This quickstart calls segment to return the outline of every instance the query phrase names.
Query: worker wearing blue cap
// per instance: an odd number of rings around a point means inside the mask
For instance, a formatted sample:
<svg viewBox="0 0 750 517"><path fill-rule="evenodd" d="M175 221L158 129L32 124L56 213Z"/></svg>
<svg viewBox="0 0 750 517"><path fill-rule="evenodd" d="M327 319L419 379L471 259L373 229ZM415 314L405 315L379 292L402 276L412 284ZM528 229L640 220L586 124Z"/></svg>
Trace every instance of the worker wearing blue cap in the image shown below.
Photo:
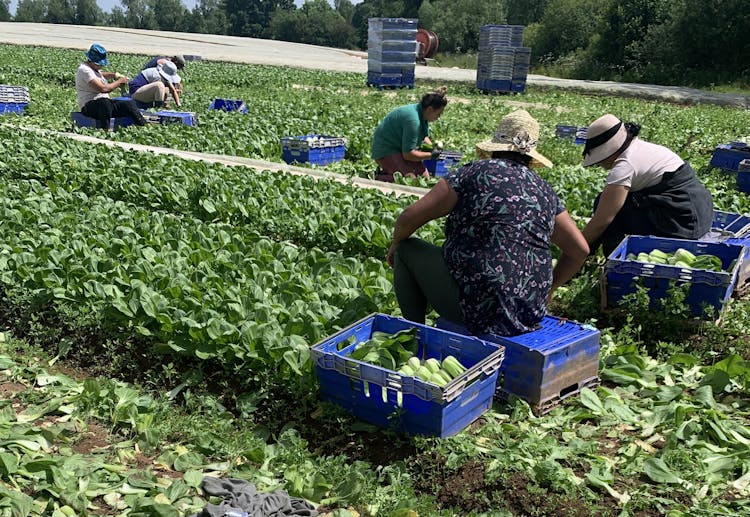
<svg viewBox="0 0 750 517"><path fill-rule="evenodd" d="M110 99L109 94L120 86L128 83L128 77L112 72L105 72L101 70L109 64L106 49L98 44L93 44L85 54L86 59L78 68L76 76L76 87L78 104L82 114L98 121L98 127L109 128L109 122L112 117L129 117L138 125L142 126L148 123L132 100Z"/></svg>

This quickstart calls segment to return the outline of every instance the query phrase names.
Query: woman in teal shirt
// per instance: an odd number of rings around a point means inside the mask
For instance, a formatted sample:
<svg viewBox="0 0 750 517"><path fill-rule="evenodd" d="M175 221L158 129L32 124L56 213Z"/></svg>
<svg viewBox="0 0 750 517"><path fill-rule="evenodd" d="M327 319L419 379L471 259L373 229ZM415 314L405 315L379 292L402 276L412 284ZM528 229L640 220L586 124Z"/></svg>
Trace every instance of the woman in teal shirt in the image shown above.
<svg viewBox="0 0 750 517"><path fill-rule="evenodd" d="M407 177L430 176L424 165L423 160L434 158L433 153L437 154L437 150L429 151L419 150L423 143L432 144L429 135L429 122L434 122L440 118L448 101L446 97L447 88L443 86L435 92L424 95L419 103L402 106L390 112L380 123L375 131L372 142L371 156L377 163L379 167L377 179L393 182L393 175L397 170Z"/></svg>

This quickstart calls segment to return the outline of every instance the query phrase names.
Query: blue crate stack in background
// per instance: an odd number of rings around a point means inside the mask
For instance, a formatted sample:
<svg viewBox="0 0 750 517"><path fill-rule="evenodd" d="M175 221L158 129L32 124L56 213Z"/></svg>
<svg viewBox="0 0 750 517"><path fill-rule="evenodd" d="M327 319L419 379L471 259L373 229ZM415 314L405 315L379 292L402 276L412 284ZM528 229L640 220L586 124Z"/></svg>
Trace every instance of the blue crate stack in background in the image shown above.
<svg viewBox="0 0 750 517"><path fill-rule="evenodd" d="M281 138L282 158L287 164L298 163L308 163L316 165L325 165L343 160L345 156L346 142L345 138L336 137L314 134L287 137Z"/></svg>
<svg viewBox="0 0 750 517"><path fill-rule="evenodd" d="M531 55L531 48L522 46L524 25L485 25L480 28L478 61L477 66L477 88L485 92L521 92L525 91L527 76L529 71Z"/></svg>
<svg viewBox="0 0 750 517"><path fill-rule="evenodd" d="M738 190L745 192L750 192L750 146L746 142L734 141L727 144L721 144L717 146L712 154L710 165L713 167L722 169L729 172L737 172L736 182Z"/></svg>
<svg viewBox="0 0 750 517"><path fill-rule="evenodd" d="M25 108L30 102L30 95L27 87L22 86L0 85L0 115L11 114L23 114Z"/></svg>
<svg viewBox="0 0 750 517"><path fill-rule="evenodd" d="M377 86L380 90L384 87L414 87L415 65L417 56L418 44L416 39L417 31L417 20L402 18L369 18L368 23L368 63L367 86Z"/></svg>
<svg viewBox="0 0 750 517"><path fill-rule="evenodd" d="M434 177L443 177L451 170L456 167L464 154L458 152L442 151L436 159L432 159L424 160L425 167Z"/></svg>
<svg viewBox="0 0 750 517"><path fill-rule="evenodd" d="M574 139L574 143L580 145L585 143L587 131L587 127L582 127L570 125L557 125L555 133L556 137L561 138L569 138Z"/></svg>
<svg viewBox="0 0 750 517"><path fill-rule="evenodd" d="M209 104L209 110L218 110L230 112L234 111L241 113L247 113L248 109L246 104L243 100L239 99L235 100L229 99L216 98Z"/></svg>

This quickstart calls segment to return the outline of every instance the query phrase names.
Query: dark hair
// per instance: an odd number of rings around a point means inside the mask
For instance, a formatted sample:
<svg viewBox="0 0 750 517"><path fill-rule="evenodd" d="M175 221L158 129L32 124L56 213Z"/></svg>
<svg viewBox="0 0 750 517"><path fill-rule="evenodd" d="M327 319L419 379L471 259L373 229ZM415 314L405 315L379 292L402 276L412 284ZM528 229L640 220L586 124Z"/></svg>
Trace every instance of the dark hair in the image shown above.
<svg viewBox="0 0 750 517"><path fill-rule="evenodd" d="M625 140L623 144L613 155L619 154L625 151L629 146L634 138L637 137L640 132L641 127L639 124L631 122L624 122L623 124L626 130L627 135Z"/></svg>
<svg viewBox="0 0 750 517"><path fill-rule="evenodd" d="M422 109L427 109L425 108L431 107L434 109L439 109L444 107L447 105L448 101L445 96L447 92L447 86L442 86L434 92L426 94L422 97L421 101L421 105Z"/></svg>
<svg viewBox="0 0 750 517"><path fill-rule="evenodd" d="M511 160L522 164L526 166L526 167L530 167L532 161L532 157L527 154L525 154L513 151L492 151L492 159L502 159Z"/></svg>
<svg viewBox="0 0 750 517"><path fill-rule="evenodd" d="M629 138L633 138L637 136L640 132L641 127L639 124L631 122L625 122L624 125L627 132Z"/></svg>

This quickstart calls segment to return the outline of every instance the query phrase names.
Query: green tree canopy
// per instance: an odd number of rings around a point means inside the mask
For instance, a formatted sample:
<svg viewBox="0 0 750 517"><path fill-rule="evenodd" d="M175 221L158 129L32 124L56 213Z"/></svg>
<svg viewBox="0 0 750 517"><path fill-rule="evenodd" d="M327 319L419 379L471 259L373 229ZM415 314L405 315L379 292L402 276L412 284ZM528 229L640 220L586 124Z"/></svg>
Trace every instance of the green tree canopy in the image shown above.
<svg viewBox="0 0 750 517"><path fill-rule="evenodd" d="M433 31L437 34L440 40L440 49L446 51L454 51L478 50L480 28L483 24L501 24L506 22L505 0L425 0L419 10L420 25Z"/></svg>
<svg viewBox="0 0 750 517"><path fill-rule="evenodd" d="M16 10L14 21L21 22L28 22L41 23L45 21L48 5L48 0L19 0Z"/></svg>
<svg viewBox="0 0 750 517"><path fill-rule="evenodd" d="M262 37L269 32L270 23L273 16L277 9L288 10L294 10L295 6L293 0L225 0L225 9L227 14L229 34L239 36Z"/></svg>
<svg viewBox="0 0 750 517"><path fill-rule="evenodd" d="M327 0L307 0L301 8L293 11L278 9L271 22L271 32L273 38L304 43L341 48L350 48L356 45L355 30L342 16L339 12L331 7Z"/></svg>
<svg viewBox="0 0 750 517"><path fill-rule="evenodd" d="M11 20L10 9L9 11L10 0L0 0L0 21L6 22Z"/></svg>

